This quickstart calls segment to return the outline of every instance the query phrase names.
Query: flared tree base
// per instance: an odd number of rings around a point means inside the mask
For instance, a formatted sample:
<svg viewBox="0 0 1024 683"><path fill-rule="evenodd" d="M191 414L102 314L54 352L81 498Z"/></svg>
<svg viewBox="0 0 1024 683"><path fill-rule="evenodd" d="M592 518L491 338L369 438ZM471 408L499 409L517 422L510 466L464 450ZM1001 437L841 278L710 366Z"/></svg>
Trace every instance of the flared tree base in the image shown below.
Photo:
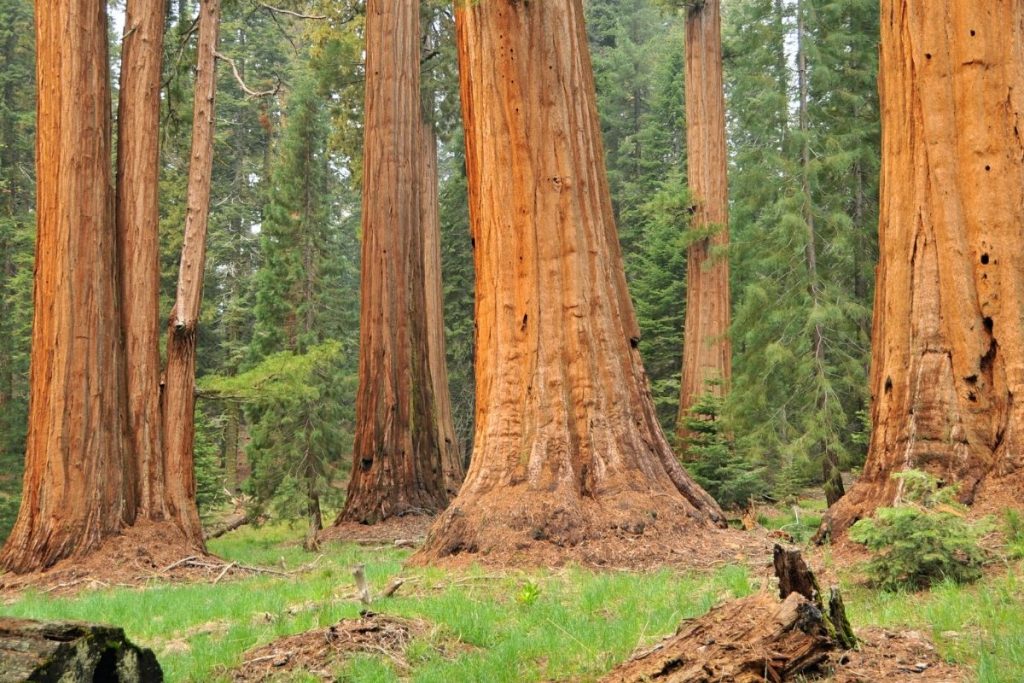
<svg viewBox="0 0 1024 683"><path fill-rule="evenodd" d="M593 567L645 568L666 564L691 567L710 567L729 562L763 562L770 554L770 544L763 538L719 526L680 497L635 493L600 499L580 498L574 500L549 492L521 492L513 490L477 497L463 496L437 519L422 549L410 561L417 565L481 563L498 566L560 566L571 562Z"/></svg>

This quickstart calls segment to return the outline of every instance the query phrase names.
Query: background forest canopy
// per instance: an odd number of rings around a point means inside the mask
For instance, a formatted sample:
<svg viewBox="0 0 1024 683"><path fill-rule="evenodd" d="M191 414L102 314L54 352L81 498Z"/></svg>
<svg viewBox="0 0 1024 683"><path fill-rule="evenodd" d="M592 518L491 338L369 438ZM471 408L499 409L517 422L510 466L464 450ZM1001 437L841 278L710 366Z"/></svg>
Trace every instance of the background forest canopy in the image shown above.
<svg viewBox="0 0 1024 683"><path fill-rule="evenodd" d="M197 425L196 459L200 508L213 506L229 492L246 492L264 510L288 519L305 514L305 477L312 469L325 504L338 507L351 454L358 358L363 82L363 6L356 1L225 0L221 33L209 246L197 369L201 395ZM878 3L874 0L724 0L723 39L730 173L731 246L725 254L731 265L733 388L724 403L712 405L733 440L714 441L695 474L726 505L753 495L781 497L820 481L825 454L838 458L845 470L863 462L873 271L876 260L880 144L877 75ZM610 185L629 283L642 331L640 347L665 433L676 432L685 299L686 245L703 235L688 229L682 9L662 0L586 0L586 12ZM26 429L35 219L33 3L29 0L0 0L0 280L0 536L5 535L17 510ZM422 98L438 136L442 260L449 377L456 433L465 454L471 454L474 410L473 347L473 271L451 2L423 2ZM169 313L175 285L184 219L196 43L196 2L172 0L168 11L161 113L162 315ZM117 65L121 37L111 25L111 61Z"/></svg>

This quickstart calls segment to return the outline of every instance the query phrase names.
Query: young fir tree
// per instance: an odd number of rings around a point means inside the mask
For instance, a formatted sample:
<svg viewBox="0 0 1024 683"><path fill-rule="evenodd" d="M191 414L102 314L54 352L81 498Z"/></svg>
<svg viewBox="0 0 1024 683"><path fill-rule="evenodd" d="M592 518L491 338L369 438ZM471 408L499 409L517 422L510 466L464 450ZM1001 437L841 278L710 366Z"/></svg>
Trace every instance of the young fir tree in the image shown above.
<svg viewBox="0 0 1024 683"><path fill-rule="evenodd" d="M276 363L282 362L273 354L285 352L301 357L339 331L332 301L337 295L335 265L339 257L328 197L333 193L327 146L328 122L325 104L309 74L300 74L288 99L283 125L284 129L273 164L268 204L261 232L261 265L256 277L255 331L252 342L253 359L263 361L269 357ZM250 410L254 439L247 452L254 466L254 489L261 502L274 497L285 473L292 476L304 498L309 525L305 547L313 549L322 526L321 500L345 435L338 432L344 427L325 398L339 384L337 354L321 359L301 382L281 385L301 388L302 396L288 396L283 391L277 404L261 401Z"/></svg>
<svg viewBox="0 0 1024 683"><path fill-rule="evenodd" d="M877 151L877 101L870 96L875 53L869 38L876 17L863 2L837 9L834 3L802 3L805 95L801 97L800 80L791 74L786 44L796 45L794 5L774 0L746 0L729 5L726 20L727 92L729 96L734 170L731 181L735 266L733 277L736 305L733 338L735 355L734 390L725 409L739 448L746 456L773 464L778 492L821 480L828 458L850 465L859 452L851 436L860 430L856 414L864 406L863 383L866 353L864 327L869 307L862 266L872 248L870 204L875 180L868 160ZM847 201L860 181L863 203ZM827 43L811 37L829 34ZM848 73L848 81L834 74Z"/></svg>

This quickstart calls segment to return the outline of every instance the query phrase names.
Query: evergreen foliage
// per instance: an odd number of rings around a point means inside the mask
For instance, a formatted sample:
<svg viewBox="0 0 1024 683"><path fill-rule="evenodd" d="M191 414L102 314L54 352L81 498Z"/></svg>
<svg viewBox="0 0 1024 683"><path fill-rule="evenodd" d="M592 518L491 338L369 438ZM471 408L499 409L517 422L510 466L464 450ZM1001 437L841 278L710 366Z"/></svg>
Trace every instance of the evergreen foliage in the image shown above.
<svg viewBox="0 0 1024 683"><path fill-rule="evenodd" d="M955 486L943 487L933 475L917 470L911 470L893 475L903 486L902 499L896 506L877 510L873 518L858 521L850 530L850 538L877 554L866 567L873 583L884 590L922 589L942 580L950 580L958 583L971 582L981 577L987 555L978 542L993 528L989 519L974 523L965 517L966 508L957 502Z"/></svg>
<svg viewBox="0 0 1024 683"><path fill-rule="evenodd" d="M865 454L858 411L865 408L870 326L871 278L865 268L874 264L877 245L878 105L875 84L878 3L802 0L805 31L801 44L807 52L810 97L806 130L800 130L793 70L797 6L777 0L740 0L726 5L724 46L731 148L733 323L734 377L725 411L737 436L737 448L750 458L769 465L776 494L784 494L808 483L822 482L822 459L831 452L847 467L861 463ZM817 283L814 297L807 261L809 219L813 221L817 262ZM814 351L815 327L822 331L824 346L820 362ZM801 150L805 141L810 149L810 167L801 167ZM804 194L803 173L809 178L810 197Z"/></svg>
<svg viewBox="0 0 1024 683"><path fill-rule="evenodd" d="M355 379L343 371L345 365L340 343L331 341L312 347L302 354L286 351L269 355L253 368L234 376L206 376L200 386L203 393L222 402L235 402L244 405L251 421L251 443L248 452L253 473L246 486L260 508L270 508L278 514L292 519L305 515L310 487L334 506L340 503L340 491L331 486L346 459L342 456L351 452L351 432L341 427L352 422L346 414L355 391Z"/></svg>
<svg viewBox="0 0 1024 683"><path fill-rule="evenodd" d="M722 421L722 400L710 388L693 407L685 423L686 434L685 445L688 460L685 464L688 470L703 488L714 497L723 508L735 508L764 493L763 468L746 461L737 452L728 436Z"/></svg>

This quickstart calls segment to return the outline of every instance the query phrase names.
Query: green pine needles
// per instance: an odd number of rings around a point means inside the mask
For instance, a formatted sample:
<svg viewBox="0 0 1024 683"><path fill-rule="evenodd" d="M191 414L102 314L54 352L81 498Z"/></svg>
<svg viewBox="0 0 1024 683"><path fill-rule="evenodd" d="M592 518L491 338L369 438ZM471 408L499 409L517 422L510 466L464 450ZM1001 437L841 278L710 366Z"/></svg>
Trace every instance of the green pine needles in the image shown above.
<svg viewBox="0 0 1024 683"><path fill-rule="evenodd" d="M888 591L921 589L943 580L965 583L974 581L981 577L987 554L979 545L981 538L993 528L990 520L970 521L965 515L966 508L956 501L956 486L943 487L937 478L922 471L911 470L892 475L903 485L902 500L896 506L878 509L873 518L858 521L850 530L851 539L868 547L876 555L866 566L873 585Z"/></svg>
<svg viewBox="0 0 1024 683"><path fill-rule="evenodd" d="M710 390L705 392L693 407L685 422L686 436L684 440L688 471L707 492L724 508L737 507L744 504L752 497L764 494L764 468L756 466L739 455L730 440L721 420L723 399Z"/></svg>

